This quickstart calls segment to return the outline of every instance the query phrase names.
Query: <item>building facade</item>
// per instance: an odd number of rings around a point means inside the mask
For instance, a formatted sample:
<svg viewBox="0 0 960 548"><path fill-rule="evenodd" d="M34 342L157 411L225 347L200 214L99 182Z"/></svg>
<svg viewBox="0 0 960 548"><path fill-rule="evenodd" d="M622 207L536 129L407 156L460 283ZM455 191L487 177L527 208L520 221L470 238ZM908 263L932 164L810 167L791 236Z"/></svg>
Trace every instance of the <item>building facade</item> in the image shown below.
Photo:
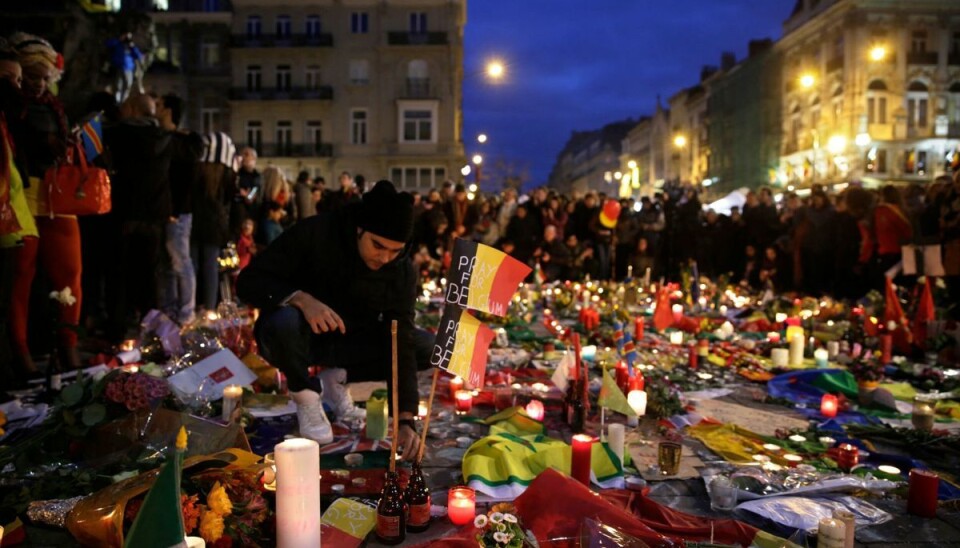
<svg viewBox="0 0 960 548"><path fill-rule="evenodd" d="M887 0L798 0L795 10L784 24L784 36L776 46L782 58L782 133L778 180L783 184L798 187L860 179L869 184L924 182L943 174L960 141L960 13L954 0L914 0L906 3Z"/></svg>
<svg viewBox="0 0 960 548"><path fill-rule="evenodd" d="M642 117L623 139L619 170L612 175L620 182L620 196L641 195L650 195L667 180L667 163L670 159L670 149L665 145L669 140L669 110L664 110L659 102L654 112L650 117Z"/></svg>
<svg viewBox="0 0 960 548"><path fill-rule="evenodd" d="M590 191L601 192L609 196L619 195L620 181L615 181L612 175L620 169L620 162L622 142L627 133L637 124L636 120L625 120L608 124L601 129L586 131L574 131L558 157L549 176L548 185L562 192L574 194L582 194Z"/></svg>

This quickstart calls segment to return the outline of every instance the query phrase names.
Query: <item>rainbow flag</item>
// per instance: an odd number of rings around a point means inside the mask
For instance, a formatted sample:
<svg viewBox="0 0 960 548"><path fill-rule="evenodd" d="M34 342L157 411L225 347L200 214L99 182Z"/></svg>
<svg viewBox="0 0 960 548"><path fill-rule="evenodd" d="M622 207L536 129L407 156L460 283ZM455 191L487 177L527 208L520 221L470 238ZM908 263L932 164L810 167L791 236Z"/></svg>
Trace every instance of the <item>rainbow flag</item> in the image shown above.
<svg viewBox="0 0 960 548"><path fill-rule="evenodd" d="M103 152L102 129L102 113L96 115L81 126L80 135L82 145L87 161L92 161Z"/></svg>
<svg viewBox="0 0 960 548"><path fill-rule="evenodd" d="M446 304L501 316L505 316L510 301L519 284L531 272L531 268L501 251L477 242L458 239L455 244L452 264L447 277Z"/></svg>
<svg viewBox="0 0 960 548"><path fill-rule="evenodd" d="M468 312L454 306L446 306L440 323L431 359L431 365L445 370L452 374L467 379L473 387L483 387L488 348L495 335L493 331Z"/></svg>

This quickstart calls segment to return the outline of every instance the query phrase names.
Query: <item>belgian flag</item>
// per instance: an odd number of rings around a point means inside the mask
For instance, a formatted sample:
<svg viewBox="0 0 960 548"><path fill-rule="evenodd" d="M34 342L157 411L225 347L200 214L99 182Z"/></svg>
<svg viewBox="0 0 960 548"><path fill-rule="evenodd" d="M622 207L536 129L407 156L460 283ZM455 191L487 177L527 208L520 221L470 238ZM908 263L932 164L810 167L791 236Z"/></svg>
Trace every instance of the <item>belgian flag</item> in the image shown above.
<svg viewBox="0 0 960 548"><path fill-rule="evenodd" d="M531 271L530 267L501 251L477 242L459 239L455 243L453 258L447 278L447 285L445 297L446 304L501 316L505 316L510 301L518 286Z"/></svg>
<svg viewBox="0 0 960 548"><path fill-rule="evenodd" d="M440 323L433 352L431 356L431 365L445 370L453 374L467 379L473 387L483 387L488 348L495 335L493 331L468 312L457 307L447 306Z"/></svg>

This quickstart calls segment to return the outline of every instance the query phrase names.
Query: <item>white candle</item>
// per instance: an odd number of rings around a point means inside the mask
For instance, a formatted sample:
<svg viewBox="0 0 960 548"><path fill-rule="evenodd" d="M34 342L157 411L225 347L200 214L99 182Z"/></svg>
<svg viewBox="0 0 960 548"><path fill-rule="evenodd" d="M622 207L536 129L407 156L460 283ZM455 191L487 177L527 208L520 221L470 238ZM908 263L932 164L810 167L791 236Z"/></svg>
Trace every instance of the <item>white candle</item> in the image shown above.
<svg viewBox="0 0 960 548"><path fill-rule="evenodd" d="M789 364L792 366L799 366L803 364L804 341L803 336L797 335L789 340Z"/></svg>
<svg viewBox="0 0 960 548"><path fill-rule="evenodd" d="M789 360L789 350L782 348L772 348L771 351L771 359L774 367L787 367Z"/></svg>
<svg viewBox="0 0 960 548"><path fill-rule="evenodd" d="M829 448L832 448L836 441L836 439L828 436L823 436L818 438L821 444Z"/></svg>
<svg viewBox="0 0 960 548"><path fill-rule="evenodd" d="M241 386L237 385L229 385L223 389L222 414L222 420L228 422L230 421L234 411L241 401L243 390Z"/></svg>
<svg viewBox="0 0 960 548"><path fill-rule="evenodd" d="M819 523L817 544L818 548L843 548L845 539L845 526L844 522L831 518L822 518Z"/></svg>
<svg viewBox="0 0 960 548"><path fill-rule="evenodd" d="M628 395L628 403L632 409L633 409L637 416L641 416L645 415L647 403L647 395L645 391L639 390L631 390Z"/></svg>
<svg viewBox="0 0 960 548"><path fill-rule="evenodd" d="M806 441L806 437L796 434L798 435L791 435L788 439L793 442L798 443L802 443Z"/></svg>
<svg viewBox="0 0 960 548"><path fill-rule="evenodd" d="M683 345L683 333L679 331L674 331L670 333L670 343L673 345Z"/></svg>
<svg viewBox="0 0 960 548"><path fill-rule="evenodd" d="M619 459L621 465L622 467L624 461L625 437L625 428L623 424L613 423L608 426L608 437L607 442L610 449Z"/></svg>
<svg viewBox="0 0 960 548"><path fill-rule="evenodd" d="M828 359L833 359L837 357L839 353L840 346L838 341L828 341L826 346L828 354Z"/></svg>
<svg viewBox="0 0 960 548"><path fill-rule="evenodd" d="M682 317L683 313L683 306L680 304L674 304L672 307L672 314L675 321L679 321Z"/></svg>
<svg viewBox="0 0 960 548"><path fill-rule="evenodd" d="M878 466L878 470L886 474L893 475L900 475L901 472L899 468L889 465L882 465Z"/></svg>
<svg viewBox="0 0 960 548"><path fill-rule="evenodd" d="M817 368L824 368L828 367L829 352L825 349L822 348L815 350L814 355L815 360Z"/></svg>
<svg viewBox="0 0 960 548"><path fill-rule="evenodd" d="M292 438L274 446L277 471L276 518L277 546L281 548L316 548L320 546L321 517L319 463L319 445L314 441L301 438Z"/></svg>
<svg viewBox="0 0 960 548"><path fill-rule="evenodd" d="M775 315L775 319L776 323L782 323L786 321L787 317L788 316L784 313L778 313Z"/></svg>
<svg viewBox="0 0 960 548"><path fill-rule="evenodd" d="M734 333L735 329L732 323L728 321L726 321L721 325L720 330L728 336L732 335Z"/></svg>
<svg viewBox="0 0 960 548"><path fill-rule="evenodd" d="M772 444L764 444L763 447L764 450L775 453L780 451L781 449L778 445Z"/></svg>
<svg viewBox="0 0 960 548"><path fill-rule="evenodd" d="M800 455L792 454L786 454L783 458L787 461L790 466L795 466L799 464L803 460Z"/></svg>

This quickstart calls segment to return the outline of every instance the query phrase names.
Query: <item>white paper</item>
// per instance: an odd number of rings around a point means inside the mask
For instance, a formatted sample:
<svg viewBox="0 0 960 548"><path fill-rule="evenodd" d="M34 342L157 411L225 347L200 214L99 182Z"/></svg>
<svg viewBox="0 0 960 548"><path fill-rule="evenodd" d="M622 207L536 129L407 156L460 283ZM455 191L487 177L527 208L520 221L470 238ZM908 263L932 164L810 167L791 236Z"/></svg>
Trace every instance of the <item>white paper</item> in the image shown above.
<svg viewBox="0 0 960 548"><path fill-rule="evenodd" d="M191 367L168 378L168 382L180 393L186 395L192 395L200 392L203 397L213 400L222 398L223 389L227 386L233 384L247 386L253 383L257 378L229 349L223 349L202 360Z"/></svg>

